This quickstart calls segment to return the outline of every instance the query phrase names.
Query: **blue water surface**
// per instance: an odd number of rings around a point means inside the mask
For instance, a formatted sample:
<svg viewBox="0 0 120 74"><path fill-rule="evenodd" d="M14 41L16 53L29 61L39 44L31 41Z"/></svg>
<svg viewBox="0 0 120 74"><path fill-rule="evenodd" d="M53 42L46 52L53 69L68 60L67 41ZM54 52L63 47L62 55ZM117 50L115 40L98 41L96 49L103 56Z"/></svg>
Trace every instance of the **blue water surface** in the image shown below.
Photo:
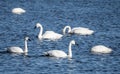
<svg viewBox="0 0 120 74"><path fill-rule="evenodd" d="M0 74L120 74L120 20L120 0L0 0ZM65 36L61 39L57 41L39 41L36 37L39 31L38 29L34 29L35 26L38 22L42 24L44 29L44 32L48 30L52 30L58 33L62 34L62 30L64 26L69 25L72 27L85 27L95 31L95 33L91 35L87 36L76 35L66 36ZM68 46L69 42L74 39L75 40L78 45L79 46L73 46L72 49L73 56L72 60L68 60L66 57L65 59L59 58L61 59L55 58L45 57L41 56L43 52L54 49L64 50L67 54L68 50ZM22 54L21 55L15 54L6 53L4 52L6 47L13 46L19 46L24 49L24 38L25 36L29 36L31 40L31 41L28 42L28 46L29 50L28 55L26 56ZM90 52L91 48L96 45L100 45L98 44L104 45L114 50L113 51L113 52L109 54L94 54ZM26 10L26 13L20 15L14 14L11 12L13 8L15 8L18 7L22 8Z"/></svg>

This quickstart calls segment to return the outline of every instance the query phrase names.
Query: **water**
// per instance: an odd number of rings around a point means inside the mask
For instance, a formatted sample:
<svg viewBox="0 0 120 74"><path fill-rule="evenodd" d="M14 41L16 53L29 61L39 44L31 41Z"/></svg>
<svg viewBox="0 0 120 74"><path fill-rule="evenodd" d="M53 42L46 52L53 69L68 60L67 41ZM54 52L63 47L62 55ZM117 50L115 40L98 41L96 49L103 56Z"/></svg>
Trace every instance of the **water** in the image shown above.
<svg viewBox="0 0 120 74"><path fill-rule="evenodd" d="M49 74L120 74L120 57L120 50L119 52L120 44L120 24L119 20L120 12L119 6L120 8L120 1L118 0L64 0L29 0L31 1L23 0L1 0L0 3L0 8L1 6L0 13L0 52L1 50L0 57L0 73L3 74L40 74L44 73ZM87 36L71 35L73 36L65 36L61 39L57 41L46 41L40 42L36 37L39 31L38 29L34 29L35 25L38 21L40 23L44 26L44 31L48 30L52 30L58 33L62 34L62 30L64 26L69 25L72 27L78 27L78 26L90 28L96 32L93 35ZM69 41L73 39L80 45L78 46L74 46L72 47L73 51L73 60L63 59L52 58L46 57L42 57L41 54L45 51L51 50L54 49L59 49L65 51L67 54ZM6 47L13 46L19 46L23 48L24 48L24 39L25 35L30 37L32 41L29 41L28 44L29 51L28 56L5 53L4 52ZM93 46L97 45L100 44L104 45L113 49L113 52L109 54L92 54L90 51ZM22 14L23 15L18 15L11 13L11 10L16 7L20 7L26 10L26 13Z"/></svg>

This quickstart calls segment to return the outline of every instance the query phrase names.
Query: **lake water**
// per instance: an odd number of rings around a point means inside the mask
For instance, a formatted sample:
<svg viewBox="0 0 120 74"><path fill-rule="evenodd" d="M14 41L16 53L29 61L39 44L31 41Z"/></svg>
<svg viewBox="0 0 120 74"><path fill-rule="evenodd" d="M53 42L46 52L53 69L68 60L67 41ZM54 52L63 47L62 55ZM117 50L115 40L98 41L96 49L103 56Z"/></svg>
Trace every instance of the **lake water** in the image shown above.
<svg viewBox="0 0 120 74"><path fill-rule="evenodd" d="M120 0L0 0L0 52L1 50L0 57L0 74L120 74ZM62 30L64 26L69 25L72 27L85 27L95 31L96 32L92 35L87 36L73 35L69 36L65 36L61 39L57 41L39 41L36 37L39 31L38 29L34 29L35 26L38 22L42 24L44 28L44 32L48 30L52 30L58 33L62 34ZM67 54L68 50L68 46L69 42L74 39L79 45L77 46L73 46L72 48L73 52L73 56L72 60L64 59L60 58L60 59L41 56L43 52L54 49L59 49L65 51ZM32 40L28 42L29 53L28 51L28 56L21 55L15 54L4 53L6 47L13 46L19 46L24 49L24 38L25 36L29 36ZM90 52L91 48L96 45L100 45L98 44L104 45L113 49L113 52L109 54L94 54ZM10 11L16 7L20 7L26 10L26 13L25 13L21 15L14 14Z"/></svg>

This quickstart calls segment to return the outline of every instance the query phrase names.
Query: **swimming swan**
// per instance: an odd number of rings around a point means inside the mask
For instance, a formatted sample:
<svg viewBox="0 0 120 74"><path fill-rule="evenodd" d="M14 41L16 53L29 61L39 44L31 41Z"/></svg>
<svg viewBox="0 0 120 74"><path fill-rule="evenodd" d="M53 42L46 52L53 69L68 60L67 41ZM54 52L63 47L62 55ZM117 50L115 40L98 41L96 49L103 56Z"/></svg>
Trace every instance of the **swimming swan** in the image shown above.
<svg viewBox="0 0 120 74"><path fill-rule="evenodd" d="M63 51L61 50L52 50L45 52L44 53L45 56L55 57L60 58L68 58L66 57L71 58L72 58L72 51L71 47L73 43L75 46L75 41L73 39L72 42L71 40L69 44L68 55Z"/></svg>
<svg viewBox="0 0 120 74"><path fill-rule="evenodd" d="M38 28L40 28L40 33L39 31L38 37L40 40L43 39L55 40L59 39L64 35L56 33L53 31L46 31L43 35L43 28L41 24L39 23L37 23L35 27Z"/></svg>
<svg viewBox="0 0 120 74"><path fill-rule="evenodd" d="M65 33L68 28L68 33L73 34L86 35L90 35L94 33L94 31L87 28L81 27L76 27L72 29L71 28L70 26L65 26L63 30L63 34L65 34Z"/></svg>
<svg viewBox="0 0 120 74"><path fill-rule="evenodd" d="M113 50L109 48L102 45L98 45L93 47L92 47L91 51L95 53L111 53L112 51Z"/></svg>
<svg viewBox="0 0 120 74"><path fill-rule="evenodd" d="M20 8L13 8L12 11L12 13L19 14L25 13L26 11L24 9Z"/></svg>
<svg viewBox="0 0 120 74"><path fill-rule="evenodd" d="M14 53L27 53L28 51L27 42L29 39L29 37L25 37L25 46L24 51L22 48L14 46L12 47L7 48L7 52Z"/></svg>

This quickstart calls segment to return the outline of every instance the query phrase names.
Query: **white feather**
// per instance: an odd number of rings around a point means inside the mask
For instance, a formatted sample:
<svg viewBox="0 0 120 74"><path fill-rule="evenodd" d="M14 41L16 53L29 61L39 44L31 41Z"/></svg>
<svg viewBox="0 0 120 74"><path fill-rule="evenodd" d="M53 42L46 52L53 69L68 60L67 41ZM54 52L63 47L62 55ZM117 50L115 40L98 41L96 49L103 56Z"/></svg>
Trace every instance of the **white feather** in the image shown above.
<svg viewBox="0 0 120 74"><path fill-rule="evenodd" d="M104 46L102 45L98 45L93 47L92 47L91 51L97 53L111 53L112 51L112 49Z"/></svg>

